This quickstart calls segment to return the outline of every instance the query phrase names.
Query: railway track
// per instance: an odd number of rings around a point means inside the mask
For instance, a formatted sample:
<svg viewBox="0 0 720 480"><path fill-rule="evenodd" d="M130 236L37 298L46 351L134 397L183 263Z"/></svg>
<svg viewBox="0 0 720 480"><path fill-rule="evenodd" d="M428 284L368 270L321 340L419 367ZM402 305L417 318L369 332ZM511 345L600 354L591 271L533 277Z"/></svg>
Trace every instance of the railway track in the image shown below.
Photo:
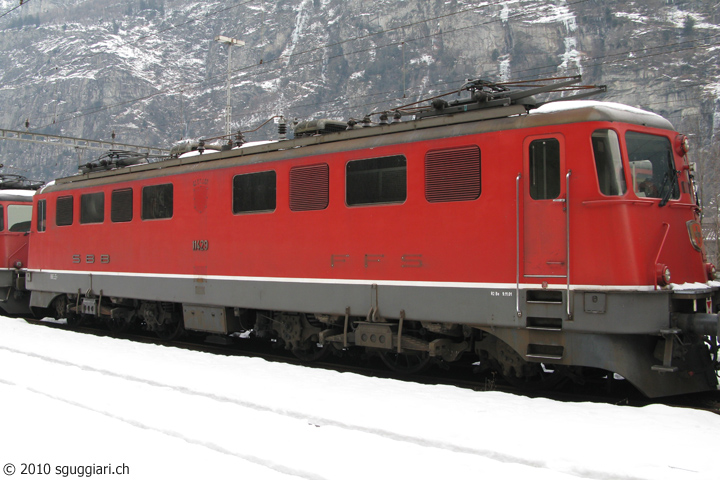
<svg viewBox="0 0 720 480"><path fill-rule="evenodd" d="M26 322L39 327L52 328L149 344L169 346L182 349L227 356L257 357L268 361L381 378L386 378L432 385L446 385L476 391L494 391L536 398L546 398L563 402L588 402L639 407L659 405L700 410L720 415L720 391L655 399L647 399L623 379L607 378L589 381L579 385L568 382L559 388L534 390L509 384L500 376L493 373L482 373L476 365L455 365L451 368L441 363L433 365L425 372L405 375L390 371L378 358L372 355L343 352L338 356L332 356L330 360L308 362L300 360L290 352L270 342L250 338L201 336L191 336L178 340L162 340L152 334L132 331L118 333L102 327L74 326L59 322L25 318Z"/></svg>

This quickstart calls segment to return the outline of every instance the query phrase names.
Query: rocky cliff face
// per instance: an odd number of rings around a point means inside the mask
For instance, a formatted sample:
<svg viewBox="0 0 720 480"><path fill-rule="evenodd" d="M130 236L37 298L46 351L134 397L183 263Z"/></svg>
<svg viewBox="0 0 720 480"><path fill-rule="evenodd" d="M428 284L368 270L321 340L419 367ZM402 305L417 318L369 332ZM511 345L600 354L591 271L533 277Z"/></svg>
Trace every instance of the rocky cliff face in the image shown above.
<svg viewBox="0 0 720 480"><path fill-rule="evenodd" d="M498 1L462 0L385 0L363 1L327 0L263 0L201 2L188 0L25 0L25 4L0 18L0 128L24 130L26 120L31 131L109 141L114 131L118 142L166 147L183 138L224 134L228 47L213 40L218 34L241 39L246 46L232 48L231 79L232 129L251 130L273 115L303 119L325 117L345 119L457 88L464 79L477 76L493 80L521 80L582 73L585 83L608 84L609 92L598 98L625 103L662 114L693 139L693 159L701 164L709 197L716 198L720 126L720 18L716 0L640 0L633 2L588 0ZM75 172L79 155L88 160L98 153L0 140L0 158L7 172L47 179ZM19 5L17 0L0 0L0 15ZM247 137L260 140L262 131Z"/></svg>

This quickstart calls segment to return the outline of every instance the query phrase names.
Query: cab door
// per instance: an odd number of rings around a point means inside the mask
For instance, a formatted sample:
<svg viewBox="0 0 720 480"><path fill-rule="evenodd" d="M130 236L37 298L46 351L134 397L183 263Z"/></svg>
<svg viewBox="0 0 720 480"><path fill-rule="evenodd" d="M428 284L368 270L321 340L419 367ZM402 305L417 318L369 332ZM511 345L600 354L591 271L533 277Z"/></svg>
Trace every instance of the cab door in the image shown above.
<svg viewBox="0 0 720 480"><path fill-rule="evenodd" d="M566 278L568 265L567 252L567 210L565 150L564 139L559 133L550 135L529 137L524 140L523 225L523 276L527 278L539 277L546 278Z"/></svg>

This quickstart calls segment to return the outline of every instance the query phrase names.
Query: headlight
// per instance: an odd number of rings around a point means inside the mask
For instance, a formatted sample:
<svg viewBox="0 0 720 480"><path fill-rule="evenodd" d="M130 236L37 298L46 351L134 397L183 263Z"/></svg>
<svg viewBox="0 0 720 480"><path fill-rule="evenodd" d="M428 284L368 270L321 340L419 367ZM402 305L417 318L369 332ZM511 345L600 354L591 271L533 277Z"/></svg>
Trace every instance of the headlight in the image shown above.
<svg viewBox="0 0 720 480"><path fill-rule="evenodd" d="M678 135L675 140L675 144L676 150L681 156L685 156L689 150L689 140L687 136L683 135Z"/></svg>
<svg viewBox="0 0 720 480"><path fill-rule="evenodd" d="M657 281L658 285L664 286L669 284L671 280L671 274L670 270L666 265L658 264L656 268L657 277Z"/></svg>
<svg viewBox="0 0 720 480"><path fill-rule="evenodd" d="M705 266L708 280L715 280L717 276L717 270L715 266L711 263L706 263Z"/></svg>

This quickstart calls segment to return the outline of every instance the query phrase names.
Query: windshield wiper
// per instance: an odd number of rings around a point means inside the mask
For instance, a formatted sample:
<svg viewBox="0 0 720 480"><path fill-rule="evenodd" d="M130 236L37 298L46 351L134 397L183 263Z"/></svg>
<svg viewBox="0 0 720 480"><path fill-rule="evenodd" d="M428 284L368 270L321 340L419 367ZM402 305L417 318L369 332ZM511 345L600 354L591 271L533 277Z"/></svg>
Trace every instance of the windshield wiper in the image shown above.
<svg viewBox="0 0 720 480"><path fill-rule="evenodd" d="M660 192L663 192L659 207L662 207L666 205L671 197L676 193L678 182L678 171L672 168L665 174L662 184L660 188Z"/></svg>

